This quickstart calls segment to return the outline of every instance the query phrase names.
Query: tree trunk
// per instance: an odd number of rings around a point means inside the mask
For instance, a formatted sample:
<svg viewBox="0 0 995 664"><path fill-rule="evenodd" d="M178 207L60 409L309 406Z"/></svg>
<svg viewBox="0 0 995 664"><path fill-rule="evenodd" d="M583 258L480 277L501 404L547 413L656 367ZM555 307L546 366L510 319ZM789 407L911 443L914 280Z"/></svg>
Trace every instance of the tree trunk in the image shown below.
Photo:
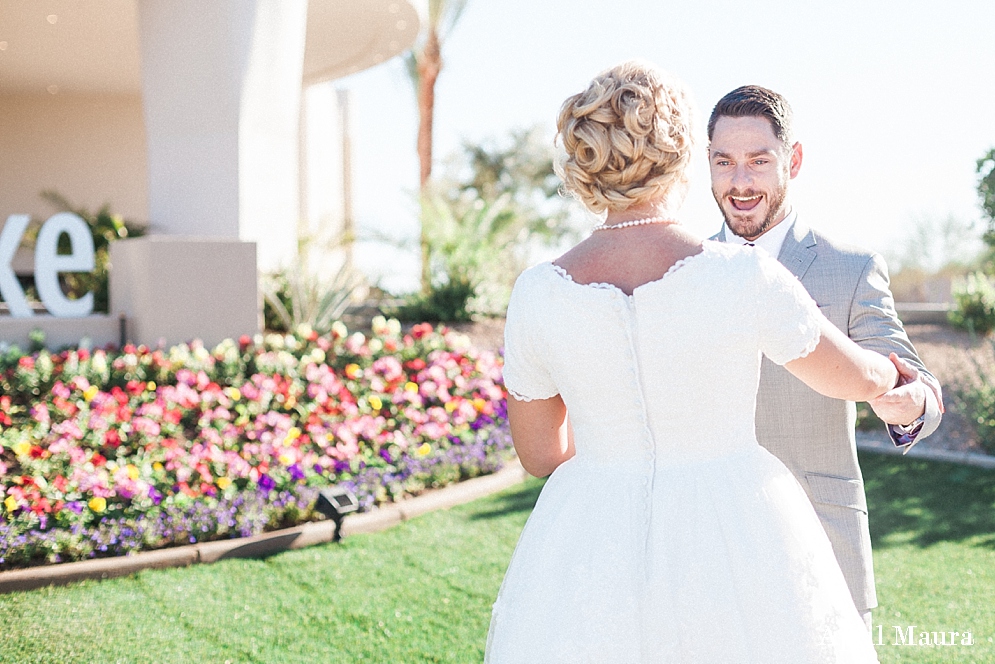
<svg viewBox="0 0 995 664"><path fill-rule="evenodd" d="M429 31L425 44L417 59L419 79L418 93L419 123L417 142L417 148L420 164L420 193L423 199L427 194L427 186L431 175L434 103L434 90L437 78L442 68L441 52L437 34L434 29ZM431 280L430 267L430 249L425 224L423 204L420 241L422 262L421 285L423 292L428 292Z"/></svg>

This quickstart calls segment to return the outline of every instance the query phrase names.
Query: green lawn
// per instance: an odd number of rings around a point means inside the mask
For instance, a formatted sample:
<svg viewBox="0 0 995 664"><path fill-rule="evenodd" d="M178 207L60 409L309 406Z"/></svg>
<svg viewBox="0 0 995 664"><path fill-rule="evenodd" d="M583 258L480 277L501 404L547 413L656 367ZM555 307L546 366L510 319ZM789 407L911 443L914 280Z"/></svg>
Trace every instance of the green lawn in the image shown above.
<svg viewBox="0 0 995 664"><path fill-rule="evenodd" d="M490 608L514 544L543 483L533 479L524 485L452 510L426 515L383 533L348 538L345 542L281 554L265 560L235 560L183 569L145 572L130 578L0 596L0 662L37 663L181 662L186 663L313 662L481 662ZM882 625L882 645L878 647L882 662L995 662L995 607L995 473L899 458L868 455L863 458L871 505L880 601L874 620ZM895 625L933 631L973 631L975 646L938 647L894 646Z"/></svg>
<svg viewBox="0 0 995 664"><path fill-rule="evenodd" d="M995 481L995 472L963 466L868 454L860 457L867 487L880 607L874 611L874 624L880 625L881 643L877 648L882 664L951 662L987 664L995 661ZM975 646L927 647L896 645L896 626L906 632L911 625L917 626L914 631L948 631L972 632Z"/></svg>

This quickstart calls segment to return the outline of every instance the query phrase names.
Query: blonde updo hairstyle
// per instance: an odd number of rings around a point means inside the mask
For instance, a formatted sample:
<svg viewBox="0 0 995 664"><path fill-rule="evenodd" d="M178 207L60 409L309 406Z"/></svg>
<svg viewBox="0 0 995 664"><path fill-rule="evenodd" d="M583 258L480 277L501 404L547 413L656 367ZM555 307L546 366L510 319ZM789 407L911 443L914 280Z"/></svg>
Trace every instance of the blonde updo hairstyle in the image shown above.
<svg viewBox="0 0 995 664"><path fill-rule="evenodd" d="M687 190L687 174L693 147L692 106L681 85L650 64L631 60L599 74L584 92L571 96L562 105L557 121L558 139L564 152L557 164L564 189L575 196L592 212L618 211L657 199L668 199L672 205L679 205Z"/></svg>

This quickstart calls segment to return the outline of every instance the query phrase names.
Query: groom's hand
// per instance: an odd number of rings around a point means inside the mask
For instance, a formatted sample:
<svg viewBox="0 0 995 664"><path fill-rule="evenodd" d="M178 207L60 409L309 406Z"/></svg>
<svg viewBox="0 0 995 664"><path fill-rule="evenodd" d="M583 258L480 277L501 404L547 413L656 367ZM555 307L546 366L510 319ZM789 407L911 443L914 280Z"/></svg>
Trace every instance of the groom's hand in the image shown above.
<svg viewBox="0 0 995 664"><path fill-rule="evenodd" d="M900 425L904 426L910 424L925 412L926 398L926 388L931 389L935 393L941 413L943 411L942 390L937 382L931 376L922 373L914 366L892 353L888 358L894 363L899 374L898 386L869 402L874 413L887 424Z"/></svg>

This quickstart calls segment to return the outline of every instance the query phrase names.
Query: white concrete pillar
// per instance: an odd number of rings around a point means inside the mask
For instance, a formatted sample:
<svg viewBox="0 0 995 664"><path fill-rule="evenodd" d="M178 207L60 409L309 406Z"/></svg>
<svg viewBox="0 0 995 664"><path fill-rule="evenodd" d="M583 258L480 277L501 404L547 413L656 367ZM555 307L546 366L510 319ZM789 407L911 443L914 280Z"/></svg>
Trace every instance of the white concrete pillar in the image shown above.
<svg viewBox="0 0 995 664"><path fill-rule="evenodd" d="M298 177L298 128L308 0L142 0L137 4L142 58L143 101L148 141L149 213L153 233L159 234L236 239L258 243L260 269L271 269L294 260L299 212Z"/></svg>

